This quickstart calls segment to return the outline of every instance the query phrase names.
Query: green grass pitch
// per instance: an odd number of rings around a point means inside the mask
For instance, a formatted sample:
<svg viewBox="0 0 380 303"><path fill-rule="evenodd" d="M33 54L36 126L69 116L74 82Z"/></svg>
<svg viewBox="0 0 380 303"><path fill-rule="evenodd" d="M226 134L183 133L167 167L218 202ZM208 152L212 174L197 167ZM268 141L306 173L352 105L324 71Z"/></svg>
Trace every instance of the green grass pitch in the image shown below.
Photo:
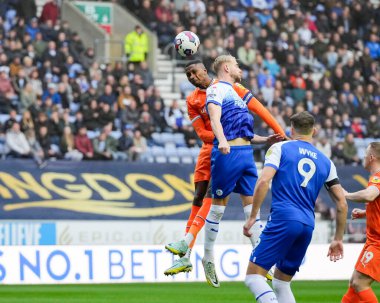
<svg viewBox="0 0 380 303"><path fill-rule="evenodd" d="M37 285L33 286L29 285L22 286L4 285L0 285L0 302L9 303L105 303L169 303L173 302L190 303L216 302L221 303L232 303L255 302L252 296L242 282L222 282L220 289L215 289L209 286L205 283L188 283L156 283L122 284L78 285ZM347 281L294 281L292 286L297 302L308 303L338 303L345 292L347 287ZM380 285L375 283L373 287L378 298L380 297Z"/></svg>

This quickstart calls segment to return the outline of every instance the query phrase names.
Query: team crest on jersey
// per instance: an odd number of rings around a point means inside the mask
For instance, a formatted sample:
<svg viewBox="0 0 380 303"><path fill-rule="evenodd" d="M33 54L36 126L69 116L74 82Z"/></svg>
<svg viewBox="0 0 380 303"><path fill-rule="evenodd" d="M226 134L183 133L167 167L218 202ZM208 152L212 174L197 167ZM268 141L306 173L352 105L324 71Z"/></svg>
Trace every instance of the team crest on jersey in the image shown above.
<svg viewBox="0 0 380 303"><path fill-rule="evenodd" d="M223 191L221 189L217 189L216 191L216 195L220 196L223 195Z"/></svg>
<svg viewBox="0 0 380 303"><path fill-rule="evenodd" d="M269 157L273 152L273 149L271 148L270 147L266 153L265 157Z"/></svg>
<svg viewBox="0 0 380 303"><path fill-rule="evenodd" d="M376 184L380 183L380 177L376 176L372 177L373 178L369 181L372 183L375 183Z"/></svg>

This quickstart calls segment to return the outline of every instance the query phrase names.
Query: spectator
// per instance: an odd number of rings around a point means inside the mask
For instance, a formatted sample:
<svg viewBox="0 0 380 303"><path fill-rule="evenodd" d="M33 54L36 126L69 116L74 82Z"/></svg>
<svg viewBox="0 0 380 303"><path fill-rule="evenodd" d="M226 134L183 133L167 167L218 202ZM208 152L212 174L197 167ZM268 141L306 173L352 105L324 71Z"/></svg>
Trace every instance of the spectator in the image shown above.
<svg viewBox="0 0 380 303"><path fill-rule="evenodd" d="M140 130L142 136L149 140L152 138L152 134L155 130L155 125L154 127L153 121L149 113L150 112L144 112L142 113L137 126L137 129Z"/></svg>
<svg viewBox="0 0 380 303"><path fill-rule="evenodd" d="M322 137L321 139L317 141L316 146L316 148L320 150L326 157L331 158L332 153L332 149L331 145L329 141L326 137Z"/></svg>
<svg viewBox="0 0 380 303"><path fill-rule="evenodd" d="M119 152L125 153L126 157L126 160L128 160L132 161L133 157L134 146L133 143L133 133L130 126L126 125L123 130L123 134L122 135L118 140L118 148L117 148Z"/></svg>
<svg viewBox="0 0 380 303"><path fill-rule="evenodd" d="M82 125L83 126L79 126L78 134L76 135L74 140L75 146L75 147L78 151L82 153L84 161L85 160L93 160L94 158L94 153L93 146L91 141L88 137L87 134L87 130L86 126Z"/></svg>
<svg viewBox="0 0 380 303"><path fill-rule="evenodd" d="M84 118L83 116L84 124L88 130L96 130L100 128L101 126L99 119L99 109L97 101L94 99L90 101L90 106L84 113Z"/></svg>
<svg viewBox="0 0 380 303"><path fill-rule="evenodd" d="M20 126L18 122L14 122L11 127L11 128L7 130L6 135L6 145L9 150L8 154L7 152L7 157L22 158L30 158L31 156L31 149L25 136L20 130Z"/></svg>
<svg viewBox="0 0 380 303"><path fill-rule="evenodd" d="M47 166L47 162L43 160L44 158L44 152L36 138L36 137L34 129L29 129L25 132L25 136L30 147L32 155L39 168L43 168Z"/></svg>
<svg viewBox="0 0 380 303"><path fill-rule="evenodd" d="M169 126L173 131L177 132L181 131L183 127L186 123L186 120L185 115L182 109L180 109L179 104L177 100L173 100L172 105L168 108L166 109L165 118Z"/></svg>
<svg viewBox="0 0 380 303"><path fill-rule="evenodd" d="M148 48L149 50L148 43L149 43L147 34L145 33L140 25L136 25L135 30L126 35L125 40L125 52L127 56L129 62L135 63L139 63L146 60L148 55Z"/></svg>
<svg viewBox="0 0 380 303"><path fill-rule="evenodd" d="M97 160L112 160L113 158L113 152L117 152L117 142L115 142L115 139L110 136L104 131L102 131L98 137L97 137L93 140L94 154L94 159Z"/></svg>
<svg viewBox="0 0 380 303"><path fill-rule="evenodd" d="M142 3L142 7L138 12L138 16L142 22L152 30L156 29L156 18L153 10L151 6L151 1L149 0L144 0Z"/></svg>
<svg viewBox="0 0 380 303"><path fill-rule="evenodd" d="M142 155L146 152L147 148L147 143L146 138L142 136L140 131L139 130L135 130L133 140L132 156L132 161L137 161L141 159Z"/></svg>
<svg viewBox="0 0 380 303"><path fill-rule="evenodd" d="M30 130L33 132L35 132L35 128L33 119L32 118L31 114L29 111L25 111L23 114L22 118L20 122L20 128L23 133L26 134L26 132Z"/></svg>
<svg viewBox="0 0 380 303"><path fill-rule="evenodd" d="M0 69L0 112L7 113L11 107L17 107L17 102L18 98L11 84L11 82L6 71L4 69Z"/></svg>
<svg viewBox="0 0 380 303"><path fill-rule="evenodd" d="M190 148L194 147L199 146L198 143L199 138L198 138L192 125L190 124L185 126L184 126L183 130L185 142L186 142L186 146Z"/></svg>
<svg viewBox="0 0 380 303"><path fill-rule="evenodd" d="M354 141L354 137L352 133L348 133L345 137L345 139L343 145L343 153L345 164L349 164L356 165L360 164L360 160L357 153L357 148L355 145Z"/></svg>
<svg viewBox="0 0 380 303"><path fill-rule="evenodd" d="M58 158L60 153L58 145L54 146L52 145L48 132L48 128L45 126L43 126L39 128L37 139L43 151L44 157L45 160L51 158Z"/></svg>
<svg viewBox="0 0 380 303"><path fill-rule="evenodd" d="M243 46L239 47L237 53L237 59L238 57L240 63L240 67L245 70L248 71L252 69L252 65L254 64L256 56L256 52L252 47L252 42L248 40L248 41L245 42Z"/></svg>
<svg viewBox="0 0 380 303"><path fill-rule="evenodd" d="M10 110L9 115L9 117L5 122L3 126L3 127L4 132L8 132L7 131L12 128L13 124L18 122L17 119L17 114L16 110Z"/></svg>
<svg viewBox="0 0 380 303"><path fill-rule="evenodd" d="M150 112L153 122L155 132L164 132L168 131L168 125L165 118L165 112L160 101L155 101L153 107Z"/></svg>
<svg viewBox="0 0 380 303"><path fill-rule="evenodd" d="M40 22L43 23L47 21L47 20L51 20L54 26L55 25L56 25L60 13L58 5L56 0L51 0L47 2L43 6L40 18Z"/></svg>
<svg viewBox="0 0 380 303"><path fill-rule="evenodd" d="M141 75L142 80L143 82L143 86L146 88L153 86L154 82L153 76L150 70L146 61L142 61L140 64L140 66L136 69L136 73Z"/></svg>
<svg viewBox="0 0 380 303"><path fill-rule="evenodd" d="M103 103L99 112L99 114L98 121L101 127L103 127L109 124L111 124L111 130L115 119L115 114L108 103Z"/></svg>
<svg viewBox="0 0 380 303"><path fill-rule="evenodd" d="M63 134L60 141L60 150L61 150L63 154L63 158L67 160L80 161L82 160L83 156L84 155L75 148L75 139L71 129L70 126L65 126L63 130Z"/></svg>

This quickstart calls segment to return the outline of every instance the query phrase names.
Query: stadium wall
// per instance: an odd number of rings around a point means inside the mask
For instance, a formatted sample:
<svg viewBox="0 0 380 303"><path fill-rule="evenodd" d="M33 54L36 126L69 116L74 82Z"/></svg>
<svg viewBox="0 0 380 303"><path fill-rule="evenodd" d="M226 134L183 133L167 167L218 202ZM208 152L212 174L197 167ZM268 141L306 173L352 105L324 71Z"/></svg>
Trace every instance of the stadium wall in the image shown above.
<svg viewBox="0 0 380 303"><path fill-rule="evenodd" d="M78 32L84 44L88 47L94 47L94 40L100 40L105 41L109 39L107 33L86 17L72 2L68 1L63 1L62 6L62 19L68 21L72 30ZM96 57L109 57L110 55L109 50L106 46L106 42L101 45L97 49Z"/></svg>

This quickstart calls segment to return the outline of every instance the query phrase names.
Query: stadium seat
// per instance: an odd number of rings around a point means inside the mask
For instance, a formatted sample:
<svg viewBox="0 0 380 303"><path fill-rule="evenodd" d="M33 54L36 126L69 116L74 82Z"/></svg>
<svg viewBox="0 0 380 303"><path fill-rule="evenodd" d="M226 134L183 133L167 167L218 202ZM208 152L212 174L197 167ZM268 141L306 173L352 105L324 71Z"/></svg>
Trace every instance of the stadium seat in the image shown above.
<svg viewBox="0 0 380 303"><path fill-rule="evenodd" d="M164 144L170 142L175 142L175 140L173 134L171 133L163 132L165 133L161 133L161 144Z"/></svg>
<svg viewBox="0 0 380 303"><path fill-rule="evenodd" d="M193 158L191 149L190 149L186 147L178 147L177 150L178 155L181 159L181 162L185 164L192 164L193 162Z"/></svg>
<svg viewBox="0 0 380 303"><path fill-rule="evenodd" d="M185 137L184 139L184 134L182 133L174 133L173 135L174 141L177 146L178 147L182 147L186 146Z"/></svg>
<svg viewBox="0 0 380 303"><path fill-rule="evenodd" d="M161 145L162 140L161 139L161 133L154 132L156 133L152 133L152 138L155 145Z"/></svg>
<svg viewBox="0 0 380 303"><path fill-rule="evenodd" d="M114 138L118 140L122 135L121 131L117 130L118 131L112 131L110 135Z"/></svg>
<svg viewBox="0 0 380 303"><path fill-rule="evenodd" d="M366 154L366 147L358 147L358 156L360 159L364 159L364 158Z"/></svg>
<svg viewBox="0 0 380 303"><path fill-rule="evenodd" d="M87 133L88 138L91 140L99 136L100 133L98 131L94 131L88 130Z"/></svg>

